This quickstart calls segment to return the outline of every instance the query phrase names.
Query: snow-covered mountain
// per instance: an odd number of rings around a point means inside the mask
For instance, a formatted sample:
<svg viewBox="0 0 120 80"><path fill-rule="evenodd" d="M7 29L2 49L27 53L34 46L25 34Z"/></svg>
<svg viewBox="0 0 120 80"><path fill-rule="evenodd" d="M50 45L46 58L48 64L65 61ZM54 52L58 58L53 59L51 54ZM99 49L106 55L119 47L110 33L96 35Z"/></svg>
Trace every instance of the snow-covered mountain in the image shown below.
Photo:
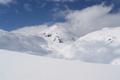
<svg viewBox="0 0 120 80"><path fill-rule="evenodd" d="M23 54L19 52L10 51L4 50L0 50L0 80L119 80L120 78L119 73L120 75L120 67L118 66L95 64L90 64L77 61L71 61L65 60L55 59L44 57L37 56L25 54Z"/></svg>
<svg viewBox="0 0 120 80"><path fill-rule="evenodd" d="M78 38L77 39L76 35L73 35L72 32L67 29L67 28L60 25L47 26L43 25L41 26L31 27L27 27L9 32L1 30L0 31L0 49L14 50L15 51L23 52L36 55L48 56L60 58L69 59L77 59L82 61L100 63L110 63L117 58L117 60L120 56L120 38L119 34L120 30L120 27L114 28L105 28L101 30L90 33L82 37Z"/></svg>
<svg viewBox="0 0 120 80"><path fill-rule="evenodd" d="M36 36L40 36L41 38L41 36L45 38L48 42L59 43L67 43L71 41L74 41L75 40L75 36L71 34L71 32L64 27L60 25L54 25L49 27L44 25L43 26L29 27L27 27L13 31L12 32L12 33L25 35L28 36L34 36L32 35Z"/></svg>
<svg viewBox="0 0 120 80"><path fill-rule="evenodd" d="M76 36L75 36L68 30L64 27L59 25L54 25L49 27L42 25L44 26L29 27L27 27L13 31L10 33L21 35L23 35L27 37L33 36L42 37L47 43L48 49L51 50L52 50L52 52L56 54L57 53L61 50L61 48L65 47L67 45L71 44L76 40Z"/></svg>
<svg viewBox="0 0 120 80"><path fill-rule="evenodd" d="M65 58L72 59L79 59L83 61L91 62L102 63L109 63L113 60L120 57L120 34L119 36L120 31L120 27L116 28L105 28L101 30L90 33L80 38L71 45L64 48L64 50L62 51L68 51L64 53L64 52L63 53L63 56L64 54Z"/></svg>
<svg viewBox="0 0 120 80"><path fill-rule="evenodd" d="M75 38L68 30L61 26L57 25L53 25L52 27L48 27L44 25L43 26L29 27L27 27L16 30L9 32L1 30L0 31L1 35L0 33L0 49L4 49L16 51L25 52L30 54L39 55L48 56L53 55L51 56L56 55L57 55L58 51L65 46L74 42L75 40ZM40 54L41 53L43 54Z"/></svg>
<svg viewBox="0 0 120 80"><path fill-rule="evenodd" d="M45 39L44 41L44 38L36 36L26 36L22 35L9 32L1 30L0 33L0 49L5 49L10 50L23 52L27 52L31 54L40 55L46 55L51 51L47 49L47 43ZM40 54L41 51L42 54Z"/></svg>

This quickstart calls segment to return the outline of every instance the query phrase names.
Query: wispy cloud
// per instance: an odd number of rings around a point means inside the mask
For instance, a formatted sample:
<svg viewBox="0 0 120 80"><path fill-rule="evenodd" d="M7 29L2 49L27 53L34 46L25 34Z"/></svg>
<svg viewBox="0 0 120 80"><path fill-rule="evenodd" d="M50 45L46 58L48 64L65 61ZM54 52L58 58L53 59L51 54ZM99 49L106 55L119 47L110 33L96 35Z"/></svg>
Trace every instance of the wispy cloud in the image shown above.
<svg viewBox="0 0 120 80"><path fill-rule="evenodd" d="M24 4L24 9L28 11L32 11L31 5L29 3L25 3L27 4Z"/></svg>
<svg viewBox="0 0 120 80"><path fill-rule="evenodd" d="M77 10L73 11L66 15L65 19L68 20L64 23L65 25L66 26L67 26L69 30L73 32L74 34L79 35L79 37L93 31L100 29L104 27L116 27L120 26L120 21L119 23L120 19L120 13L110 14L111 9L112 11L112 6L106 7L108 6L100 5L94 5L96 6L89 7L82 10Z"/></svg>
<svg viewBox="0 0 120 80"><path fill-rule="evenodd" d="M77 0L45 0L47 1L58 2L70 2L79 1Z"/></svg>
<svg viewBox="0 0 120 80"><path fill-rule="evenodd" d="M0 0L0 4L6 5L14 1L12 0Z"/></svg>

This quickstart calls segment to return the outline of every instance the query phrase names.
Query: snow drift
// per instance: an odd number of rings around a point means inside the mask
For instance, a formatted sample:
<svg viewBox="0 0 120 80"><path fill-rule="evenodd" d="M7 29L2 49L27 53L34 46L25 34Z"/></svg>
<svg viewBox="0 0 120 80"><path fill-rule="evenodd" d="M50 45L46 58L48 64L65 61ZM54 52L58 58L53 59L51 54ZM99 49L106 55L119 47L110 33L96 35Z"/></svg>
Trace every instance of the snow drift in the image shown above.
<svg viewBox="0 0 120 80"><path fill-rule="evenodd" d="M30 55L26 54L24 54L17 52L2 50L0 50L0 80L119 80L120 78L119 73L120 75L120 67L118 66L106 65L94 64L90 64L84 63L77 61L59 60L37 56Z"/></svg>

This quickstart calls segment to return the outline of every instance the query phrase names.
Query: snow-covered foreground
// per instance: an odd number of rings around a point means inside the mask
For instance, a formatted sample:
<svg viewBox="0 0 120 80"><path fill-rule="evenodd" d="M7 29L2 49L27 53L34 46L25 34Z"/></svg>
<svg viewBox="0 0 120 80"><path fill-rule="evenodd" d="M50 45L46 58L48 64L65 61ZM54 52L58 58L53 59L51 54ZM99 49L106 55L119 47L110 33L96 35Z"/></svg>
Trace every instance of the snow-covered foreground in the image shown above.
<svg viewBox="0 0 120 80"><path fill-rule="evenodd" d="M0 80L120 80L120 66L105 65L93 64L89 64L77 61L73 61L59 60L58 58L58 60L45 57L35 56L26 54L22 54L18 52L14 52L2 50L0 50Z"/></svg>

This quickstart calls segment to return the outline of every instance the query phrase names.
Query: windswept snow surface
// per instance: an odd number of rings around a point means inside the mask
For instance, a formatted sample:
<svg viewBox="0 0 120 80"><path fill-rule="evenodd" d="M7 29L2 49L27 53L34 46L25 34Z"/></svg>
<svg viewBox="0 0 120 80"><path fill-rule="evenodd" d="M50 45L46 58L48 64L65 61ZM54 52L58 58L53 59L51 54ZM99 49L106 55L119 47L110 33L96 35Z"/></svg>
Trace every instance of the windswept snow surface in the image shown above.
<svg viewBox="0 0 120 80"><path fill-rule="evenodd" d="M0 49L4 49L8 50L17 51L24 53L32 54L34 55L47 56L58 58L68 59L77 60L88 62L101 63L105 63L110 64L116 59L120 58L120 34L119 36L120 31L120 27L114 28L105 28L101 30L86 34L85 36L81 37L75 37L78 35L73 35L73 33L65 27L61 25L56 24L48 27L49 26L44 25L33 27L27 27L9 32L1 30L0 31ZM118 64L118 61L117 62Z"/></svg>
<svg viewBox="0 0 120 80"><path fill-rule="evenodd" d="M4 50L0 50L0 80L120 80L120 66L106 65L94 64L90 64L84 63L77 61L70 61L55 59L44 57L36 56L25 54L24 54L17 52L10 51Z"/></svg>

